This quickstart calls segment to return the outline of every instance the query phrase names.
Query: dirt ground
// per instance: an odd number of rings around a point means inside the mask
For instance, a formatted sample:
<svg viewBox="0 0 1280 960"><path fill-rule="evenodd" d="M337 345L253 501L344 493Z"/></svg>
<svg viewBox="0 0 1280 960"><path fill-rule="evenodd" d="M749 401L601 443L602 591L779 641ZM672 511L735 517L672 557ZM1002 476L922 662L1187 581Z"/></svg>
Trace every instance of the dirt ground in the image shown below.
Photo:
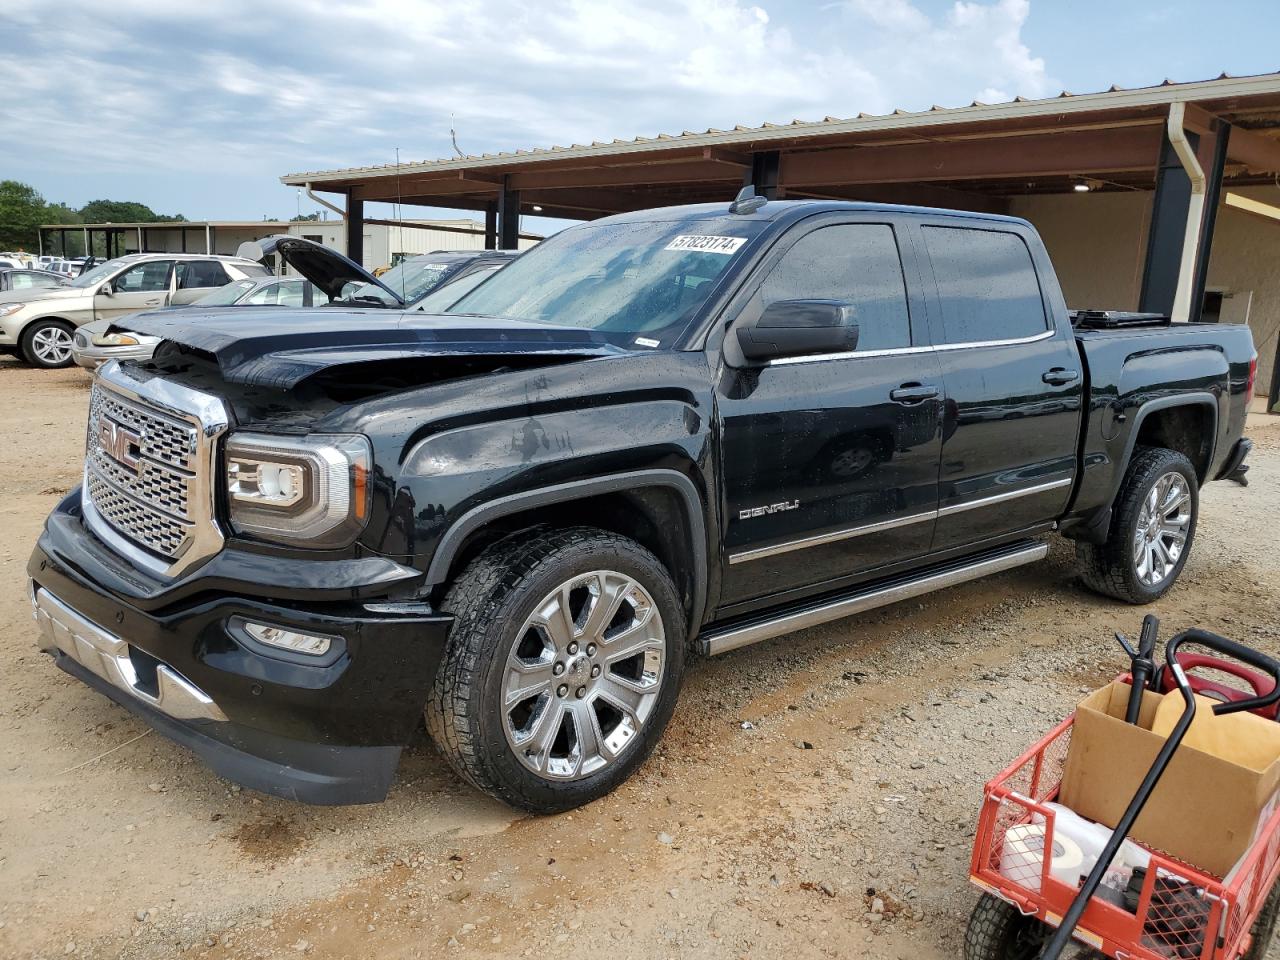
<svg viewBox="0 0 1280 960"><path fill-rule="evenodd" d="M239 790L116 706L66 676L35 650L24 565L47 511L78 481L89 377L80 370L38 372L0 361L0 957L260 958L607 955L619 958L861 957L936 960L959 957L966 917L978 895L965 881L981 784L1123 665L1111 631L1136 632L1143 612L1089 595L1073 580L1071 549L1057 541L1046 563L691 665L675 720L655 755L629 784L591 807L555 818L528 818L479 796L444 770L425 738L406 752L391 798L379 807L312 808ZM1197 543L1179 586L1154 607L1166 630L1199 624L1280 655L1280 605L1274 531L1280 528L1280 419L1254 417L1248 431L1258 442L1248 488L1214 483L1204 492Z"/></svg>

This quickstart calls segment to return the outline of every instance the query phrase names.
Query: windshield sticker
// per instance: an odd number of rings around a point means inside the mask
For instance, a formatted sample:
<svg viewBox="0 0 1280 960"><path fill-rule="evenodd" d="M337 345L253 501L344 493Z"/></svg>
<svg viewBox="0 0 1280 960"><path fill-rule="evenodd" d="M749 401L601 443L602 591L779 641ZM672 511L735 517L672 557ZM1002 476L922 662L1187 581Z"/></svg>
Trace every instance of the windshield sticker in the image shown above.
<svg viewBox="0 0 1280 960"><path fill-rule="evenodd" d="M674 238L664 249L669 251L674 250L685 250L720 254L728 256L733 254L746 242L746 238L738 237L689 235L682 235Z"/></svg>
<svg viewBox="0 0 1280 960"><path fill-rule="evenodd" d="M635 345L651 348L656 348L660 346L660 341L655 339L644 337L637 337L634 341Z"/></svg>

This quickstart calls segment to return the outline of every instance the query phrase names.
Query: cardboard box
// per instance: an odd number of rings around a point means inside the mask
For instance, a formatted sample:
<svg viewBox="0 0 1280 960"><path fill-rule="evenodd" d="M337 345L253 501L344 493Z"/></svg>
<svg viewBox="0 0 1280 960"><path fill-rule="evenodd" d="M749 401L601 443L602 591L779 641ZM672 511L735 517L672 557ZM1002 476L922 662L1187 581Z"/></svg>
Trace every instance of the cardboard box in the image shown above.
<svg viewBox="0 0 1280 960"><path fill-rule="evenodd" d="M1213 701L1198 698L1196 727L1212 722L1217 736L1189 735L1174 756L1130 834L1134 839L1222 878L1230 871L1252 842L1259 819L1280 784L1280 724L1249 714L1211 715ZM1114 828L1166 739L1151 730L1165 695L1144 691L1138 725L1124 723L1130 687L1117 681L1089 695L1078 705L1059 800L1078 814ZM1243 745L1234 761L1197 748L1191 744L1228 743ZM1181 704L1180 693L1166 695ZM1175 704L1170 703L1164 712L1166 717Z"/></svg>

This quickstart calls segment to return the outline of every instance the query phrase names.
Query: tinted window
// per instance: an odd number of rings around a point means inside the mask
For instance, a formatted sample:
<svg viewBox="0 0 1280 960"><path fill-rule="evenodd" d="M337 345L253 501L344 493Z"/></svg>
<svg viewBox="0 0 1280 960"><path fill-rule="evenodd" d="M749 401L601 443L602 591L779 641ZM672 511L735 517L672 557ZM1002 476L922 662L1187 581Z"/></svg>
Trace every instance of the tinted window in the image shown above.
<svg viewBox="0 0 1280 960"><path fill-rule="evenodd" d="M168 277L171 261L151 261L138 264L118 276L114 282L115 292L156 292L168 289Z"/></svg>
<svg viewBox="0 0 1280 960"><path fill-rule="evenodd" d="M191 261L178 264L178 289L191 289L220 287L229 282L230 278L220 262L214 261Z"/></svg>
<svg viewBox="0 0 1280 960"><path fill-rule="evenodd" d="M772 268L760 289L761 306L780 300L807 299L833 299L850 301L855 307L854 317L859 325L858 351L909 347L911 340L906 292L900 257L892 227L881 224L846 224L821 228L800 238Z"/></svg>
<svg viewBox="0 0 1280 960"><path fill-rule="evenodd" d="M924 232L940 299L944 339L948 344L1015 339L1043 333L1048 327L1036 273L1026 243L1016 234L998 231L926 226Z"/></svg>

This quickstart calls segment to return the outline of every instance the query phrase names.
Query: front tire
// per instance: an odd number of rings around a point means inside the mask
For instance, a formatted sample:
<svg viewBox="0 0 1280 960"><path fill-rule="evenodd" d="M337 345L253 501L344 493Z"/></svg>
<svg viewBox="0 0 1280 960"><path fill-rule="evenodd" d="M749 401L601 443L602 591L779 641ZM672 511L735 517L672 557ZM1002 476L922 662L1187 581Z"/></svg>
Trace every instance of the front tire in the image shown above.
<svg viewBox="0 0 1280 960"><path fill-rule="evenodd" d="M973 909L966 931L963 960L1036 960L1048 939L1051 930L1034 916L1024 916L1010 904L989 894L983 894Z"/></svg>
<svg viewBox="0 0 1280 960"><path fill-rule="evenodd" d="M1193 466L1184 454L1165 448L1137 448L1118 492L1106 541L1101 544L1078 543L1077 554L1083 582L1093 590L1133 604L1151 603L1170 590L1184 567L1193 543L1198 515L1198 481Z"/></svg>
<svg viewBox="0 0 1280 960"><path fill-rule="evenodd" d="M686 618L670 574L652 553L628 538L588 527L513 536L490 546L469 565L449 592L442 608L456 616L426 710L428 733L454 769L470 784L513 806L537 813L555 813L575 808L609 793L629 777L654 748L673 712L681 678L686 644Z"/></svg>
<svg viewBox="0 0 1280 960"><path fill-rule="evenodd" d="M23 357L27 363L38 368L51 369L67 367L72 365L73 325L63 320L38 320L28 325L21 336L21 349Z"/></svg>

